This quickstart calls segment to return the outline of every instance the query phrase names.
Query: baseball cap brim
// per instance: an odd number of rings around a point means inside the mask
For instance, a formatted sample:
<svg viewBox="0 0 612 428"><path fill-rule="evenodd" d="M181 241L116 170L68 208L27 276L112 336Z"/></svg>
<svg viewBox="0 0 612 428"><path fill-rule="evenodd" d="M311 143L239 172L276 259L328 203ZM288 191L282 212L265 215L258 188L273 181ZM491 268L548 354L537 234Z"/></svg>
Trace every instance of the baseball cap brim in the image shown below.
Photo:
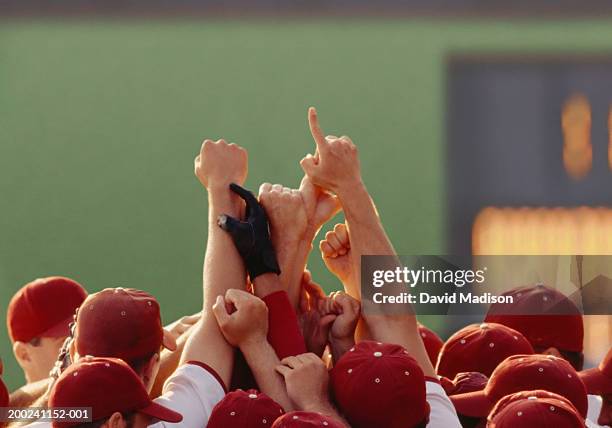
<svg viewBox="0 0 612 428"><path fill-rule="evenodd" d="M138 410L138 412L149 416L162 421L173 423L177 423L183 421L183 416L179 413L172 410L153 401L151 401L147 406L143 408Z"/></svg>
<svg viewBox="0 0 612 428"><path fill-rule="evenodd" d="M589 394L596 395L600 395L612 393L612 378L605 376L599 368L593 368L579 372L579 376L585 385L587 390Z"/></svg>
<svg viewBox="0 0 612 428"><path fill-rule="evenodd" d="M51 338L68 337L70 334L70 324L73 320L73 316L71 316L56 324L39 335L38 337L47 337Z"/></svg>
<svg viewBox="0 0 612 428"><path fill-rule="evenodd" d="M494 405L485 394L483 390L454 395L449 397L451 400L458 414L465 416L482 418L487 416Z"/></svg>

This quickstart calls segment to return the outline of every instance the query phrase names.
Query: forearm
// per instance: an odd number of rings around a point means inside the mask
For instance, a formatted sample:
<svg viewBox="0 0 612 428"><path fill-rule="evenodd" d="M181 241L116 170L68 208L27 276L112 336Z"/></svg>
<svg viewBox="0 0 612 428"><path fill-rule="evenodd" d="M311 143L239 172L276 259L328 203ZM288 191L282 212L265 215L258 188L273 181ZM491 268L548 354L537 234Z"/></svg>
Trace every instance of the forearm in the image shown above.
<svg viewBox="0 0 612 428"><path fill-rule="evenodd" d="M276 372L276 367L280 361L271 345L265 340L261 340L253 343L243 345L240 348L252 372L260 391L264 393L281 405L285 411L289 411L293 410L293 406L287 394L284 381L281 375Z"/></svg>
<svg viewBox="0 0 612 428"><path fill-rule="evenodd" d="M344 209L350 238L353 276L347 284L349 294L361 300L360 278L361 272L361 255L378 255L395 256L388 260L388 269L394 269L402 264L396 256L394 248L385 231L373 202L364 185L361 184L339 194L340 199ZM416 316L411 312L399 315L371 315L364 309L362 316L373 339L378 341L398 344L405 347L417 360L427 376L434 376L435 372L428 358L423 344L418 332Z"/></svg>
<svg viewBox="0 0 612 428"><path fill-rule="evenodd" d="M226 291L231 288L244 288L246 281L245 269L241 258L232 241L231 237L217 225L217 218L222 214L240 217L240 201L229 189L229 184L223 184L218 186L211 185L209 189L208 242L204 260L203 275L203 310L201 320L194 326L193 331L188 340L180 360L182 363L193 360L208 364L217 372L227 386L230 382L234 356L233 348L228 344L220 331L212 310L217 297L225 295Z"/></svg>
<svg viewBox="0 0 612 428"><path fill-rule="evenodd" d="M208 243L205 256L203 269L204 295L204 302L203 309L205 314L212 316L211 308L218 295L224 295L229 288L244 289L246 282L246 276L244 264L229 234L221 229L217 224L217 220L220 215L225 214L238 218L240 214L241 201L229 188L228 183L217 186L211 186L208 195L209 206L208 221Z"/></svg>
<svg viewBox="0 0 612 428"><path fill-rule="evenodd" d="M312 243L314 236L313 232L309 232L295 246L293 257L287 264L288 268L284 278L281 272L281 277L288 293L291 304L294 309L298 307L299 298L301 289L301 279L307 264L308 257L313 248Z"/></svg>
<svg viewBox="0 0 612 428"><path fill-rule="evenodd" d="M269 294L262 299L265 303L268 309L268 341L273 348L280 359L290 356L300 355L307 352L304 338L300 329L296 313L289 301L287 293L284 290Z"/></svg>

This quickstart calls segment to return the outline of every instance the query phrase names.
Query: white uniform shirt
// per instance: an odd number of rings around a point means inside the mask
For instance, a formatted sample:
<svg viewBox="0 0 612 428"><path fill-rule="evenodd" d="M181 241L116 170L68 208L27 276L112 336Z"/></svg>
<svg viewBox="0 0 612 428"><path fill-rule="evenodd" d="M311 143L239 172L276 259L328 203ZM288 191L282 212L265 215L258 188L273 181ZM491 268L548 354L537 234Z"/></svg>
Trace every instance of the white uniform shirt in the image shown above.
<svg viewBox="0 0 612 428"><path fill-rule="evenodd" d="M441 385L435 382L427 381L426 384L426 399L430 406L430 411L429 422L427 425L428 428L461 428L461 425L454 407Z"/></svg>
<svg viewBox="0 0 612 428"><path fill-rule="evenodd" d="M597 423L601 410L602 404L602 400L600 396L592 395L588 395L588 408L587 415L586 424L588 428L593 428L608 427L607 425L605 426L598 425Z"/></svg>
<svg viewBox="0 0 612 428"><path fill-rule="evenodd" d="M162 395L153 401L179 413L183 416L183 421L174 424L162 421L155 421L148 427L159 428L167 427L178 428L205 428L214 407L225 395L225 389L221 380L215 371L204 364L196 362L188 362L177 369L165 382Z"/></svg>

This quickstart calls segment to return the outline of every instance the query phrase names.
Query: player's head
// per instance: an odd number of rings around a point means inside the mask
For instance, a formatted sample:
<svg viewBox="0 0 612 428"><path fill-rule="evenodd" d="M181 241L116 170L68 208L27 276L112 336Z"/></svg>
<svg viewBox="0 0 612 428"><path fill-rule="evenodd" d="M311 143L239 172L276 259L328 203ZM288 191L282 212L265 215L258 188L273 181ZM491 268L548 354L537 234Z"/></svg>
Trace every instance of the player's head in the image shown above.
<svg viewBox="0 0 612 428"><path fill-rule="evenodd" d="M506 396L500 399L487 418L487 428L539 427L574 428L580 428L585 427L584 419L570 401L564 397L544 390L535 390L531 391L524 391Z"/></svg>
<svg viewBox="0 0 612 428"><path fill-rule="evenodd" d="M111 428L143 428L149 425L153 419L174 423L180 422L183 418L180 414L152 401L140 378L123 360L112 358L100 358L86 357L71 365L57 380L50 392L49 399L49 407L53 408L70 407L78 407L91 408L91 422L57 420L53 422L53 428L65 428L77 426Z"/></svg>
<svg viewBox="0 0 612 428"><path fill-rule="evenodd" d="M606 426L612 426L612 347L598 367L586 370L579 374L584 383L589 394L602 396L602 407L597 421L599 425Z"/></svg>
<svg viewBox="0 0 612 428"><path fill-rule="evenodd" d="M450 397L458 413L467 416L484 418L498 401L504 396L523 391L541 389L562 395L574 405L582 417L586 417L587 405L587 393L585 387L578 374L568 362L563 359L550 355L520 355L509 357L505 360L495 369L486 386L483 390L469 393L454 395Z"/></svg>
<svg viewBox="0 0 612 428"><path fill-rule="evenodd" d="M505 325L522 333L532 345L535 352L545 354L553 355L566 359L577 371L582 370L584 360L583 347L584 328L582 314L575 304L561 292L542 284L538 284L534 286L518 287L503 294L513 298L513 303L499 303L491 305L484 322L492 322Z"/></svg>
<svg viewBox="0 0 612 428"><path fill-rule="evenodd" d="M16 360L22 368L28 383L47 378L57 358L59 350L69 333L69 326L73 319L76 310L88 295L82 286L69 278L54 276L35 280L25 285L14 295L9 304L7 312L7 326Z"/></svg>
<svg viewBox="0 0 612 428"><path fill-rule="evenodd" d="M428 422L430 407L426 400L426 390L424 373L416 362L402 346L369 341L363 341L344 354L333 369L331 375L331 383L335 401L353 428L377 427L382 428L409 428L425 426Z"/></svg>
<svg viewBox="0 0 612 428"><path fill-rule="evenodd" d="M469 325L456 332L445 342L440 352L436 370L438 375L453 379L458 373L467 372L479 372L489 377L497 365L510 356L521 354L533 354L533 348L524 336L515 330L500 324L492 323L482 323Z"/></svg>
<svg viewBox="0 0 612 428"><path fill-rule="evenodd" d="M151 295L141 290L118 288L109 288L89 296L82 304L77 314L73 344L71 348L71 356L74 361L81 356L110 357L119 358L128 363L142 379L148 390L152 387L159 368L161 347L173 350L176 345L171 335L163 329L158 301Z"/></svg>
<svg viewBox="0 0 612 428"><path fill-rule="evenodd" d="M227 427L240 428L263 427L270 427L277 418L284 414L284 411L280 405L266 395L255 390L237 390L229 393L214 407L209 419L207 428L223 428Z"/></svg>

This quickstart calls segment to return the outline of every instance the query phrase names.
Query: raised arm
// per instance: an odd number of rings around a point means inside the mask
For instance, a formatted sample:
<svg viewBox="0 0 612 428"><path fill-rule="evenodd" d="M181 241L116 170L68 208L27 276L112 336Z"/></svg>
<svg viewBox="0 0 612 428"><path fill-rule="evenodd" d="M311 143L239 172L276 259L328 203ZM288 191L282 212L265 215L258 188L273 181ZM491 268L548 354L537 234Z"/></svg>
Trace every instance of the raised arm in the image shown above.
<svg viewBox="0 0 612 428"><path fill-rule="evenodd" d="M288 295L292 305L296 310L299 302L302 274L306 266L308 257L312 249L312 242L322 225L334 216L340 210L340 204L336 197L312 184L308 177L303 177L299 190L291 189L278 184L263 183L260 188L259 201L263 206L269 218L272 240L281 268L281 282Z"/></svg>
<svg viewBox="0 0 612 428"><path fill-rule="evenodd" d="M339 138L331 136L325 137L319 125L317 114L315 108L310 108L308 114L310 129L316 145L315 155L307 155L301 162L301 166L314 184L334 193L338 196L345 214L349 242L352 280L346 282L347 293L361 301L360 280L359 282L361 255L395 255L395 251L384 229L375 206L362 180L357 149L351 140L345 136ZM426 376L435 376L435 372L428 357L418 331L416 318L413 314L388 316L371 316L364 310L362 316L373 338L378 341L398 344L407 348L419 363Z"/></svg>
<svg viewBox="0 0 612 428"><path fill-rule="evenodd" d="M241 350L256 380L260 390L276 401L287 411L291 410L292 406L286 393L282 378L275 370L280 361L267 339L268 323L268 312L265 303L257 297L245 291L235 290L229 290L224 297L220 295L214 308L214 312L220 328L228 342ZM276 275L270 273L266 275Z"/></svg>
<svg viewBox="0 0 612 428"><path fill-rule="evenodd" d="M204 260L203 275L203 307L201 320L193 328L181 357L181 362L191 361L195 360L206 364L214 369L227 386L230 381L234 358L233 349L227 342L220 331L211 308L219 295L225 295L226 291L233 288L245 288L246 276L244 264L229 235L219 228L217 222L218 216L225 215L240 217L243 203L238 196L230 191L230 183L243 183L246 178L248 169L247 153L244 149L234 144L229 144L222 140L215 141L205 140L195 161L195 173L202 184L208 191L208 241Z"/></svg>

